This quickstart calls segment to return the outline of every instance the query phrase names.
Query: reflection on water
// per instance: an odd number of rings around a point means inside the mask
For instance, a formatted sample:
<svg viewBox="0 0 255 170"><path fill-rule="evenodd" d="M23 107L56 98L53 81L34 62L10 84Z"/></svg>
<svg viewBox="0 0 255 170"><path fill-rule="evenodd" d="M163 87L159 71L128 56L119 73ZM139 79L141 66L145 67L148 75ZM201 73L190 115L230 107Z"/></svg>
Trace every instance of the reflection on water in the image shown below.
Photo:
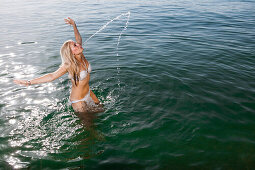
<svg viewBox="0 0 255 170"><path fill-rule="evenodd" d="M37 104L33 107L27 107L25 111L18 114L16 120L15 117L9 119L9 124L13 127L9 134L8 145L12 148L17 148L12 152L11 152L3 159L14 168L20 168L24 167L24 161L19 159L20 156L25 157L30 157L42 159L43 158L48 159L50 156L53 159L68 160L90 158L101 152L93 150L93 145L98 141L104 140L103 135L96 128L94 121L97 117L96 113L93 114L89 113L82 113L64 112L61 109L59 112L53 111L48 113L38 108Z"/></svg>
<svg viewBox="0 0 255 170"><path fill-rule="evenodd" d="M6 103L8 104L2 112L7 120L8 124L5 125L5 129L9 131L8 133L3 132L4 137L7 139L8 147L13 149L2 151L5 153L3 159L6 163L17 169L21 168L28 167L30 158L62 160L75 161L92 158L102 153L104 151L95 149L96 142L105 141L104 135L97 128L94 122L97 118L98 113L74 113L68 101L68 97L61 100L55 97L49 97L48 94L59 93L63 90L67 90L64 88L59 88L57 83L42 84L44 85L25 87L19 87L11 92L5 92L3 95ZM104 103L106 111L107 110L111 109L116 98L111 91L108 95L100 99ZM103 90L98 87L92 88L96 93ZM12 109L14 105L19 107L19 109ZM35 92L35 95L34 95L30 92ZM66 82L62 82L67 86Z"/></svg>

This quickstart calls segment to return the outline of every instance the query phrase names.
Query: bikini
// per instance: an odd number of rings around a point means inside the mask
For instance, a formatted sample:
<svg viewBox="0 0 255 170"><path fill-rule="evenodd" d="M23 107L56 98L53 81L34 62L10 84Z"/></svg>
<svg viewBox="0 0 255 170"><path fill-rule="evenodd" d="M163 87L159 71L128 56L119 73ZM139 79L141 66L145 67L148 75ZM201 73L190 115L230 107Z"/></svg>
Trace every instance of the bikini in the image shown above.
<svg viewBox="0 0 255 170"><path fill-rule="evenodd" d="M84 80L87 76L88 73L91 73L91 66L89 63L88 68L87 70L82 70L80 73L80 80L78 81L80 81ZM68 77L73 80L73 78L69 73ZM85 67L86 69L86 63L83 61Z"/></svg>
<svg viewBox="0 0 255 170"><path fill-rule="evenodd" d="M76 103L83 101L85 101L88 103L86 104L95 105L94 101L93 100L90 95L90 88L88 92L85 96L85 97L79 100L77 100L71 101L70 99L71 104ZM88 68L89 69L80 71L80 77L79 81L81 81L85 79L90 72L91 74L91 66L89 63ZM73 80L73 78L69 73L68 77ZM86 68L86 64L83 60L84 67Z"/></svg>

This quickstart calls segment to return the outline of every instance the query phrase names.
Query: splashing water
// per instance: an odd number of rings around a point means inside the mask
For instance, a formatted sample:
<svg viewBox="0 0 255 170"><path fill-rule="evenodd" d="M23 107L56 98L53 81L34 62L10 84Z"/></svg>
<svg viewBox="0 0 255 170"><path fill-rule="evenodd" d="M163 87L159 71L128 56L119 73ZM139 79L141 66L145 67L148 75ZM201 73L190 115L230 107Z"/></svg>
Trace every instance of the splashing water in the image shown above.
<svg viewBox="0 0 255 170"><path fill-rule="evenodd" d="M126 12L127 16L128 14L127 21L124 28L119 35L117 45L116 52L117 50L116 56L118 57L119 55L118 54L118 50L121 37L122 33L127 29L129 21L130 13L129 11L127 14ZM118 64L117 69L117 75L121 74L120 73L120 68ZM118 79L118 86L120 90L120 79ZM117 63L119 61L119 57L118 59L117 57Z"/></svg>
<svg viewBox="0 0 255 170"><path fill-rule="evenodd" d="M115 20L117 20L121 17L124 16L128 16L126 24L124 28L121 32L118 39L117 48L118 49L119 42L122 34L124 30L125 31L127 29L129 21L130 14L130 10L129 12L122 14L109 21L104 25L97 31L86 40L83 44L87 43L88 41L98 33L105 29L107 26L108 25Z"/></svg>
<svg viewBox="0 0 255 170"><path fill-rule="evenodd" d="M124 15L128 15L127 21L125 27L124 28L119 35L118 41L117 44L117 57L118 55L118 48L120 41L122 33L127 29L129 23L130 13L130 12L129 12Z"/></svg>
<svg viewBox="0 0 255 170"><path fill-rule="evenodd" d="M122 14L109 21L104 25L97 31L86 40L83 44L87 43L88 41L98 33L105 29L107 26L108 25L114 21L114 20L118 20L119 18L123 16L127 16L127 21L124 28L122 30L119 35L117 43L116 51L116 55L119 56L118 52L119 46L120 41L122 33L127 29L129 22L130 15L130 11L126 13L124 13ZM118 65L117 67L117 72L118 76L120 72L120 68ZM120 81L118 78L118 86L120 89ZM119 60L119 58L117 58L117 63Z"/></svg>

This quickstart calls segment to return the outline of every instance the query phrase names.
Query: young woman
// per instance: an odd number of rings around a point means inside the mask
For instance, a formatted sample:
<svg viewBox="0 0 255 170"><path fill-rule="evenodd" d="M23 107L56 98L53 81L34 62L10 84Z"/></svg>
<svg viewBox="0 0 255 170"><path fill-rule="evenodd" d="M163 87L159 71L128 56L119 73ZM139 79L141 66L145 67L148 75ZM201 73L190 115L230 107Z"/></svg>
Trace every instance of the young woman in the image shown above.
<svg viewBox="0 0 255 170"><path fill-rule="evenodd" d="M45 75L41 77L30 80L14 80L14 83L27 86L31 85L36 84L44 83L52 81L60 77L68 72L72 83L72 88L70 96L70 101L75 112L99 112L104 111L98 99L94 93L90 90L89 83L90 78L91 66L85 57L83 53L82 43L82 39L80 34L75 23L72 19L68 17L68 19L65 19L66 24L69 24L73 26L76 42L69 40L64 43L61 48L60 52L62 60L62 64L59 69L54 72Z"/></svg>

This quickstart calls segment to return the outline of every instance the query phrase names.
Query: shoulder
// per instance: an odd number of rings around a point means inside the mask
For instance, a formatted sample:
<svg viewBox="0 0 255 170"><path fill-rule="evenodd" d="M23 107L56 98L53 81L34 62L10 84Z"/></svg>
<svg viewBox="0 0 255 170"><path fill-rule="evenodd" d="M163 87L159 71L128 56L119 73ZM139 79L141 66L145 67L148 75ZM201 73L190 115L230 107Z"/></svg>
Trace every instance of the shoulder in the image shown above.
<svg viewBox="0 0 255 170"><path fill-rule="evenodd" d="M58 74L64 74L68 72L68 66L65 64L61 64L58 69L53 73Z"/></svg>
<svg viewBox="0 0 255 170"><path fill-rule="evenodd" d="M70 66L66 63L64 63L60 65L59 68L59 69L64 70L66 70L67 71L69 67Z"/></svg>

